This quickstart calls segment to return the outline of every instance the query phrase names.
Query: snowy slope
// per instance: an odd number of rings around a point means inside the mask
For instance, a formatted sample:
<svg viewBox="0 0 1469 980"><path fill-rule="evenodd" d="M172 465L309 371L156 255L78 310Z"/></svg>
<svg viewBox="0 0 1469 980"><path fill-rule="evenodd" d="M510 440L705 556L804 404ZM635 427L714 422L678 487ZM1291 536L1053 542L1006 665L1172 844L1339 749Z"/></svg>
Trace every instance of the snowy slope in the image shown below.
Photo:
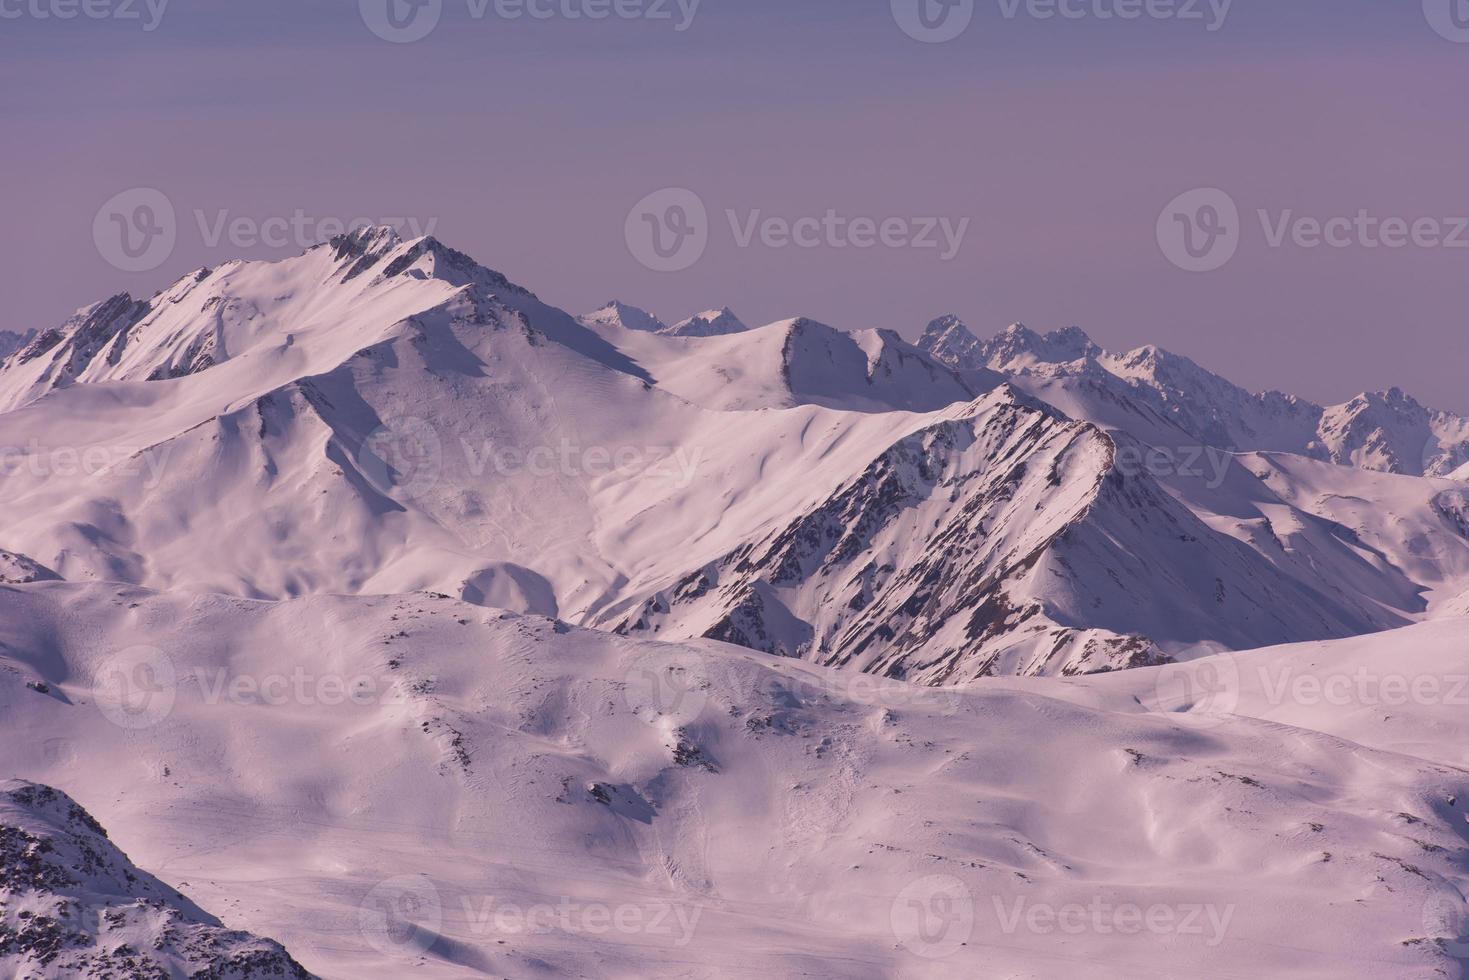
<svg viewBox="0 0 1469 980"><path fill-rule="evenodd" d="M1464 711L1397 706L1382 713L1273 697L1275 675L1261 689L1248 665L1283 662L1305 680L1359 668L1431 677L1462 673L1462 620L1329 644L1070 680L995 680L942 692L833 671L715 643L651 644L428 596L320 597L275 603L58 582L0 589L0 727L45 738L0 738L0 771L63 788L102 820L144 866L222 913L230 926L280 938L307 969L328 980L400 976L970 978L974 976L1412 978L1464 975ZM1239 661L1245 681L1233 682L1221 664Z"/></svg>
<svg viewBox="0 0 1469 980"><path fill-rule="evenodd" d="M226 928L174 889L132 865L94 818L65 794L43 785L12 779L0 780L0 973L10 977L43 978L203 977L231 980L271 977L307 979L311 976L276 943Z"/></svg>
<svg viewBox="0 0 1469 980"><path fill-rule="evenodd" d="M687 569L629 610L614 605L592 622L620 631L681 639L706 635L771 653L932 683L950 683L998 673L1065 674L1132 667L1167 660L1169 653L1207 640L1238 649L1289 638L1347 636L1407 623L1406 611L1419 608L1415 590L1384 567L1377 582L1355 584L1379 602L1352 599L1307 569L1274 562L1244 541L1208 526L1145 473L1128 473L1116 465L1116 445L1104 433L1002 389L902 439L821 505L707 565ZM1337 553L1338 566L1355 556Z"/></svg>
<svg viewBox="0 0 1469 980"><path fill-rule="evenodd" d="M622 329L613 320L582 319L651 375L659 387L700 406L718 411L743 411L813 405L855 412L936 411L956 402L968 401L1002 382L995 374L964 379L891 331L845 332L807 318L786 319L757 328L707 336L666 332L652 337L645 331Z"/></svg>

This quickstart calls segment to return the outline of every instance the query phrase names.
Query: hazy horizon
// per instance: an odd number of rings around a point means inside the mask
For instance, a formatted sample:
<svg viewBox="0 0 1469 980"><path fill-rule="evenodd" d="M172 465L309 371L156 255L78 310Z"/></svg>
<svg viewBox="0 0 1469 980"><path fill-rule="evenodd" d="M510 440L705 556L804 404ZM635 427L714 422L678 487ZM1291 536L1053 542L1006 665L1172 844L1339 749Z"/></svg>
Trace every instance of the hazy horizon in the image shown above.
<svg viewBox="0 0 1469 980"><path fill-rule="evenodd" d="M37 18L43 0L29 0L4 22L7 162L21 234L5 237L8 305L0 329L43 329L115 291L148 295L191 269L236 258L283 258L305 246L295 231L277 248L227 230L238 218L251 228L303 217L406 219L576 314L618 297L670 320L726 304L752 325L801 314L847 329L889 327L913 338L933 316L956 312L981 336L1020 320L1039 332L1076 324L1109 350L1157 343L1253 390L1279 389L1326 404L1397 385L1431 407L1469 413L1458 319L1468 291L1455 219L1469 208L1459 187L1468 135L1441 122L1454 117L1469 46L1440 37L1419 3L1392 10L1370 3L1231 4L1215 31L1220 4L1198 3L1202 20L1098 18L1127 0L1072 2L1085 16L1042 18L1010 0L978 5L967 31L941 44L907 37L888 3L697 3L666 3L667 18L567 19L587 4L556 0L550 20L508 19L479 4L445 1L437 28L413 44L375 37L357 4L260 2L248 8L182 0L134 7L140 18ZM1176 267L1159 247L1159 216L1172 199L1196 188L1221 188L1239 208L1242 238L1227 265L1201 274ZM664 188L689 188L708 209L709 247L689 269L658 273L637 260L624 235L633 205ZM812 248L740 238L763 219L818 219L831 211L844 220L943 219L965 229L958 249L852 245L824 238ZM137 187L161 190L176 212L176 245L154 269L126 272L99 253L92 230L104 203ZM1323 222L1357 217L1438 224L1438 246L1374 247L1355 230L1343 247L1270 241L1299 217Z"/></svg>

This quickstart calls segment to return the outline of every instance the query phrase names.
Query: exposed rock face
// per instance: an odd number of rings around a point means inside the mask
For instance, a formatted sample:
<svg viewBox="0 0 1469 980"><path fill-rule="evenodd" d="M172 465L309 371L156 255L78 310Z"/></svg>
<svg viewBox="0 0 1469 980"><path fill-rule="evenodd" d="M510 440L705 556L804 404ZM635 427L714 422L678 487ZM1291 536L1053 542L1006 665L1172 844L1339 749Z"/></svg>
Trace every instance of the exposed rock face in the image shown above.
<svg viewBox="0 0 1469 980"><path fill-rule="evenodd" d="M1022 388L1073 413L1079 410L1088 417L1150 417L1184 437L1226 450L1291 452L1342 465L1405 475L1447 475L1469 462L1469 420L1426 408L1399 389L1363 394L1342 405L1325 407L1279 392L1252 393L1206 370L1189 359L1152 345L1119 354L1104 351L1076 326L1042 335L1017 323L988 341L980 341L952 315L930 323L918 345L956 371L987 369L1003 373Z"/></svg>
<svg viewBox="0 0 1469 980"><path fill-rule="evenodd" d="M667 335L699 337L717 336L743 332L749 328L727 307L717 310L713 310L698 314L661 331Z"/></svg>
<svg viewBox="0 0 1469 980"><path fill-rule="evenodd" d="M24 555L0 549L0 584L27 584L40 581L57 581L62 578L52 570Z"/></svg>
<svg viewBox="0 0 1469 980"><path fill-rule="evenodd" d="M890 447L829 499L770 534L675 580L611 625L620 633L718 639L776 654L934 684L959 682L993 674L1053 675L1096 672L1167 662L1161 643L1177 648L1207 637L1245 646L1254 635L1308 638L1320 630L1339 637L1381 626L1365 611L1289 579L1259 554L1230 537L1213 531L1145 474L1131 474L1116 466L1114 441L1092 424L1078 423L1004 388Z"/></svg>
<svg viewBox="0 0 1469 980"><path fill-rule="evenodd" d="M306 980L312 976L275 942L228 929L175 890L138 868L111 842L101 825L63 792L38 784L14 780L0 782L0 974L9 977L171 980L179 976L207 980L247 980L270 977Z"/></svg>

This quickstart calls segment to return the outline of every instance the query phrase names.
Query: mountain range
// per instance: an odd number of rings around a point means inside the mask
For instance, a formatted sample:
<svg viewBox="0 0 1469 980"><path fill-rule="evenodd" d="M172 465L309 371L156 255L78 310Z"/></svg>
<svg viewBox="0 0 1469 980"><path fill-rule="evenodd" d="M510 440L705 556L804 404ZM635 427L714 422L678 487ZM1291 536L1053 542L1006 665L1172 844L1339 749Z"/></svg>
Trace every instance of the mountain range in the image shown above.
<svg viewBox="0 0 1469 980"><path fill-rule="evenodd" d="M406 240L378 227L355 232L281 262L233 262L192 273L148 299L118 294L37 335L0 366L0 445L12 446L3 482L13 518L0 544L31 567L70 581L110 581L274 599L318 593L368 594L423 590L632 635L720 639L766 652L926 683L954 683L997 674L1075 674L1166 662L1210 651L1358 635L1414 623L1465 602L1469 539L1452 517L1468 423L1391 391L1327 409L1281 394L1254 395L1157 347L1111 355L1074 327L1042 336L1018 325L982 342L954 316L933 321L916 345L890 330L845 332L802 317L748 329L726 308L672 326L621 302L577 318L432 238ZM1357 499L1384 509L1371 519L1347 504ZM231 546L200 549L201 533Z"/></svg>
<svg viewBox="0 0 1469 980"><path fill-rule="evenodd" d="M1463 638L1469 607L1469 423L1392 389L1326 408L1282 393L1253 393L1154 346L1111 354L1075 327L1043 334L1016 325L984 340L951 314L918 331L839 329L802 316L751 327L722 306L672 325L621 301L578 317L439 241L368 227L277 262L236 261L192 272L146 299L119 293L0 350L0 779L0 860L0 974L30 977L613 978L827 977L842 980L1079 976L1459 977L1469 962Z"/></svg>

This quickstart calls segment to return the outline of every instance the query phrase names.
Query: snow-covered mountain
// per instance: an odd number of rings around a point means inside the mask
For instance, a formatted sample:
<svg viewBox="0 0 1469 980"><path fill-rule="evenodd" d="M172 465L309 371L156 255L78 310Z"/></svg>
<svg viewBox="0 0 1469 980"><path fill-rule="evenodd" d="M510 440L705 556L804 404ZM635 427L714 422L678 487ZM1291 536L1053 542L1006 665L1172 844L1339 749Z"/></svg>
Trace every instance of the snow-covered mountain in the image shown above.
<svg viewBox="0 0 1469 980"><path fill-rule="evenodd" d="M592 313L578 317L579 322L594 328L617 328L673 337L711 337L743 332L748 329L728 307L697 314L670 326L643 309L613 300Z"/></svg>
<svg viewBox="0 0 1469 980"><path fill-rule="evenodd" d="M886 329L848 332L801 317L748 329L724 309L672 326L621 302L578 319L442 242L365 228L279 262L234 262L192 273L147 299L117 295L34 337L0 366L0 773L0 847L0 976L389 978L817 976L853 980L1007 977L1460 977L1469 963L1463 640L1469 609L1469 473L1462 422L1393 391L1327 409L1281 394L1255 395L1157 347L1112 355L1075 328L1042 335L1018 326L982 341L952 315L933 322L917 345ZM107 825L152 878L107 843Z"/></svg>
<svg viewBox="0 0 1469 980"><path fill-rule="evenodd" d="M588 326L599 327L618 327L629 330L635 330L658 334L668 333L669 327L656 317L646 311L614 299L592 313L579 317L579 321Z"/></svg>
<svg viewBox="0 0 1469 980"><path fill-rule="evenodd" d="M665 332L670 335L696 337L719 336L746 331L748 327L727 307L696 314L667 328Z"/></svg>
<svg viewBox="0 0 1469 980"><path fill-rule="evenodd" d="M370 228L276 263L236 262L191 274L145 302L117 296L36 339L0 372L0 446L20 447L0 474L11 520L0 546L27 558L25 576L107 581L272 599L324 592L367 594L431 589L475 602L678 640L710 636L826 663L943 684L996 673L1076 673L1162 661L1204 643L1233 648L1349 635L1414 623L1469 589L1463 533L1431 506L1446 482L1393 498L1392 520L1415 522L1446 559L1433 567L1412 560L1417 547L1382 535L1364 551L1362 531L1233 454L1201 454L1188 466L1154 467L1150 448L1188 443L1182 424L1237 424L1218 404L1255 405L1226 383L1158 350L1108 356L1074 329L1041 338L1022 328L974 345L951 319L929 334L946 340L931 353L885 330L848 333L802 318L717 336L674 336L629 326L631 306L580 321L442 243ZM199 548L201 528L231 547ZM959 349L982 361L948 364Z"/></svg>
<svg viewBox="0 0 1469 980"><path fill-rule="evenodd" d="M1175 446L1177 438L1188 438L1225 450L1292 452L1344 465L1411 475L1446 475L1469 461L1469 419L1427 409L1398 389L1360 396L1345 404L1326 408L1280 392L1252 393L1178 355L1151 345L1121 354L1104 351L1076 326L1042 335L1017 323L988 341L980 341L961 321L949 316L929 325L919 345L956 370L990 369L1006 374L1014 384L1072 414L1129 431L1143 439Z"/></svg>
<svg viewBox="0 0 1469 980"><path fill-rule="evenodd" d="M122 977L202 977L237 980L271 977L309 980L311 976L278 943L227 928L173 888L134 866L110 839L100 823L64 793L47 786L14 779L0 780L0 973L9 977L103 980Z"/></svg>
<svg viewBox="0 0 1469 980"><path fill-rule="evenodd" d="M949 314L935 319L928 324L918 342L918 346L930 352L937 360L953 369L960 370L972 368L978 365L982 359L980 351L981 343L968 329L961 319L955 315Z"/></svg>
<svg viewBox="0 0 1469 980"><path fill-rule="evenodd" d="M4 360L16 351L29 344L34 337L35 331L29 331L25 334L9 331L0 331L0 362Z"/></svg>
<svg viewBox="0 0 1469 980"><path fill-rule="evenodd" d="M1145 473L1128 473L1116 465L1116 445L1099 428L1069 419L1004 387L901 439L817 507L658 591L615 624L616 631L682 637L707 636L772 653L937 684L1002 673L1073 674L1168 661L1158 644L1173 650L1207 640L1239 649L1287 639L1356 635L1408 621L1280 568L1241 541L1208 526Z"/></svg>

